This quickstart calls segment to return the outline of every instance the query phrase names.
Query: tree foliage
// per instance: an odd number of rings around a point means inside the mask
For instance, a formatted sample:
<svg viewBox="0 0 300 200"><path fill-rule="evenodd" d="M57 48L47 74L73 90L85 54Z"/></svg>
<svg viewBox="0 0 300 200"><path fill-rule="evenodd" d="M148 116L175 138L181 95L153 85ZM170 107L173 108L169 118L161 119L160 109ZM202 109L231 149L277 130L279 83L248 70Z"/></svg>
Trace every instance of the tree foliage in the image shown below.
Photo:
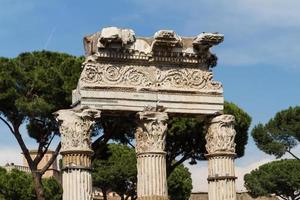
<svg viewBox="0 0 300 200"><path fill-rule="evenodd" d="M126 197L130 197L135 200L136 196L135 192L136 188L136 178L137 174L136 163L136 157L134 149L129 147L125 145L117 144L109 144L107 151L103 151L101 159L98 158L93 161L93 170L92 174L93 180L93 185L101 189L104 195L104 198L106 198L106 193L111 190L117 193L122 199Z"/></svg>
<svg viewBox="0 0 300 200"><path fill-rule="evenodd" d="M37 170L37 166L50 144L54 136L59 134L52 113L57 110L64 108L68 108L71 102L71 92L76 86L81 70L82 57L76 57L61 53L42 51L43 52L22 53L18 57L10 59L6 58L0 58L0 118L8 127L18 142L33 174L35 182L38 199L42 199L41 186L40 177L53 160L52 158L43 170ZM201 120L190 118L171 118L169 121L166 145L167 159L167 170L168 176L178 166L188 159L191 159L191 164L195 164L197 160L204 160L205 148L205 123ZM97 130L94 134L99 136L93 144L93 150L96 152L94 158L98 158L108 141L112 139L122 143L132 144L130 142L134 137L135 124L134 121L134 116L118 117L113 117L103 116ZM232 103L225 102L225 107L224 112L227 114L233 114L236 118L236 127L237 133L236 140L238 157L243 156L245 146L248 137L247 133L251 120L248 114ZM31 137L35 138L38 144L38 156L32 160L19 130L21 123L26 123L28 132ZM58 145L54 159L58 152L61 146Z"/></svg>
<svg viewBox="0 0 300 200"><path fill-rule="evenodd" d="M196 161L206 160L204 156L206 152L205 143L206 145L205 137L206 131L205 127L206 121L202 119L181 117L171 117L168 122L168 128L166 140L166 150L167 154L166 158L167 172L168 175L179 165L185 161L190 159L191 160L190 164L196 164ZM111 139L123 143L131 144L130 142L134 137L134 133L136 125L134 121L134 116L118 117L110 117L104 116L101 120L101 125L97 128L103 131L101 135L93 144L93 149L96 153L94 157L101 156L101 152L105 146L106 143ZM225 102L224 109L224 114L231 114L235 116L236 120L235 128L237 133L235 140L237 157L242 157L244 154L245 145L247 144L248 136L248 131L251 121L251 117L243 110L233 103Z"/></svg>
<svg viewBox="0 0 300 200"><path fill-rule="evenodd" d="M122 199L126 199L130 197L135 200L137 196L136 193L137 173L136 160L136 156L134 148L131 148L125 145L119 144L109 144L107 150L102 152L102 156L98 158L93 161L93 170L92 174L93 180L93 185L101 189L104 195L109 191L113 191L120 195ZM190 196L192 185L191 175L187 168L182 165L178 165L168 178L168 182L169 194L172 200L186 200Z"/></svg>
<svg viewBox="0 0 300 200"><path fill-rule="evenodd" d="M271 194L275 194L280 197L287 200L295 200L300 198L300 162L294 159L294 160L286 160L274 161L270 163L265 164L261 166L257 169L250 172L250 174L246 174L244 178L245 182L245 186L252 196L256 197L261 196L266 196Z"/></svg>
<svg viewBox="0 0 300 200"><path fill-rule="evenodd" d="M206 152L205 143L206 145L205 137L206 131L205 127L206 121L202 119L182 117L171 117L168 122L168 128L166 140L166 150L167 154L166 159L167 172L168 177L174 169L185 161L190 159L191 160L190 164L196 164L197 161L205 160L204 156ZM130 142L134 137L134 133L136 126L134 120L134 116L118 117L111 117L103 116L99 128L102 132L100 137L93 143L93 149L96 153L94 157L101 156L101 152L105 146L106 143L111 139L123 143L131 144ZM224 114L231 114L235 116L236 120L235 128L237 133L235 140L237 157L242 157L244 154L245 145L247 144L248 136L248 131L251 121L251 117L243 110L233 103L225 102L224 107Z"/></svg>
<svg viewBox="0 0 300 200"><path fill-rule="evenodd" d="M168 193L171 200L188 200L190 196L193 187L192 185L191 172L190 174L189 170L182 164L175 168L168 178Z"/></svg>
<svg viewBox="0 0 300 200"><path fill-rule="evenodd" d="M270 119L266 124L261 124L256 125L252 131L252 135L256 144L260 150L268 154L274 155L278 158L281 157L286 153L290 154L297 159L300 159L290 151L291 149L297 145L300 139L300 107L296 106L297 107L291 107L285 110L279 111L281 112L276 113L275 117Z"/></svg>
<svg viewBox="0 0 300 200"><path fill-rule="evenodd" d="M63 108L68 108L71 103L71 92L76 86L80 74L82 59L62 53L58 53L45 51L39 52L23 53L15 58L0 58L0 118L7 126L16 139L21 148L22 152L28 163L34 177L37 196L40 200L44 199L41 184L41 176L56 158L60 148L60 143L57 147L54 156L49 161L43 169L38 169L37 166L42 159L55 135L59 135L55 120L52 115L53 112ZM27 147L23 139L23 135L20 131L20 127L23 123L27 124L27 128L29 136L35 139L38 144L38 151L37 156L33 159L31 158Z"/></svg>
<svg viewBox="0 0 300 200"><path fill-rule="evenodd" d="M29 174L14 169L10 172L6 172L6 170L0 167L0 199L7 200L36 200L36 196L34 188L33 177ZM49 179L43 179L43 188L45 192L45 200L61 200L62 196L62 189L60 185L53 177Z"/></svg>
<svg viewBox="0 0 300 200"><path fill-rule="evenodd" d="M205 160L204 156L206 152L205 144L206 144L205 138L206 132L205 126L206 122L202 120L194 118L172 118L169 122L168 128L168 132L166 141L167 163L167 169L169 174L179 165L190 158L191 160L190 164L196 164L196 161ZM248 136L248 131L251 121L251 117L244 111L236 105L232 103L225 102L224 107L224 113L234 115L236 120L235 127L237 134L235 138L236 145L236 149L237 157L241 157L244 155L245 145L247 144ZM180 159L175 162L173 161L180 157Z"/></svg>

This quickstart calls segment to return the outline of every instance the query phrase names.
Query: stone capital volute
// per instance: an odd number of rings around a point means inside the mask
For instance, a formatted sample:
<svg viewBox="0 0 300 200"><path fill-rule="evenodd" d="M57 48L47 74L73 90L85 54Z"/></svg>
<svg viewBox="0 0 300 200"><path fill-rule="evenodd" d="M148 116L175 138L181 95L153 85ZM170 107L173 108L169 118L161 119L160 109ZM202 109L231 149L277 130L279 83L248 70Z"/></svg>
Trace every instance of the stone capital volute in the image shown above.
<svg viewBox="0 0 300 200"><path fill-rule="evenodd" d="M78 110L72 109L66 109L60 110L54 113L59 125L59 130L61 134L61 143L62 145L61 152L74 151L91 151L91 135L92 127L95 123L95 119L100 118L100 111L95 109L87 108L86 107Z"/></svg>
<svg viewBox="0 0 300 200"><path fill-rule="evenodd" d="M136 151L138 154L141 153L151 153L164 152L165 144L166 133L167 127L167 123L168 117L167 113L163 112L143 111L145 112L138 112L137 115L137 127L135 136L136 138Z"/></svg>
<svg viewBox="0 0 300 200"><path fill-rule="evenodd" d="M235 128L234 130L235 117L231 115L220 115L211 119L208 126L206 137L206 149L208 153L208 154L229 153L235 153L235 145L236 145L234 141L236 133Z"/></svg>

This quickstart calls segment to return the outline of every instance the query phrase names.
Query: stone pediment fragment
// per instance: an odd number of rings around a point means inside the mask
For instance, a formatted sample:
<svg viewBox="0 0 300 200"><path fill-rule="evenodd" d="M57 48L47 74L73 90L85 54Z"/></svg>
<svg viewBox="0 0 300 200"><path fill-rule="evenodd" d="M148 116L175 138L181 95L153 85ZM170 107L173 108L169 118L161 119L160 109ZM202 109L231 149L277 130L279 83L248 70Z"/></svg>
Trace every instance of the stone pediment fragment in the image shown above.
<svg viewBox="0 0 300 200"><path fill-rule="evenodd" d="M223 42L224 38L224 36L223 34L215 33L202 33L195 37L193 41L193 45L195 49L201 49L203 47L207 47L209 48L215 45L217 45L222 42Z"/></svg>
<svg viewBox="0 0 300 200"><path fill-rule="evenodd" d="M99 32L94 33L94 34L84 37L84 47L86 56L89 56L95 54L100 51L98 50L100 49L118 49L126 47L124 46L129 46L135 42L136 40L134 31L131 29L125 29L114 27L108 27L104 28Z"/></svg>
<svg viewBox="0 0 300 200"><path fill-rule="evenodd" d="M113 48L123 47L127 45L129 45L135 42L135 34L133 30L131 29L124 29L113 27L109 27L107 28L103 28L101 32L100 36L98 40L97 46L100 48L104 48L109 47L109 46L111 44L116 44L116 46L110 46L112 49Z"/></svg>
<svg viewBox="0 0 300 200"><path fill-rule="evenodd" d="M132 29L128 29L113 27L109 27L101 29L102 30L84 38L84 44L86 55L86 57L92 56L96 58L115 59L123 60L155 62L176 64L183 63L197 65L201 67L209 68L214 67L217 63L217 58L210 50L210 48L222 42L224 38L223 34L215 33L202 33L195 37L182 37L178 35L172 30L160 30L155 33L153 37L136 37L134 32Z"/></svg>
<svg viewBox="0 0 300 200"><path fill-rule="evenodd" d="M183 46L181 37L176 34L173 30L160 30L154 34L154 40L152 43L152 51L153 51L157 48L166 48L170 50L173 48L177 47L181 47Z"/></svg>

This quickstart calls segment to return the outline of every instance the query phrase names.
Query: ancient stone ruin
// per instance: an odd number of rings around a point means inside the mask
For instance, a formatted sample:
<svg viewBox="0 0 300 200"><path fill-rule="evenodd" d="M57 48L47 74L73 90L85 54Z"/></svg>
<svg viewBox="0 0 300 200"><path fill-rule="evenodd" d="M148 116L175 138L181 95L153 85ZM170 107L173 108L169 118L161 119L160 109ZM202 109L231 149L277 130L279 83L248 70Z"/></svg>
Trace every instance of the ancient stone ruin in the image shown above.
<svg viewBox="0 0 300 200"><path fill-rule="evenodd" d="M193 37L182 37L170 30L161 30L155 33L153 37L137 37L133 30L110 27L84 38L84 45L86 57L77 87L73 92L73 102L72 109L55 112L60 126L62 148L61 153L63 157L63 200L88 200L92 199L91 158L92 154L90 133L93 124L103 116L134 116L136 121L136 147L138 178L137 193L139 200L168 200L166 175L165 142L168 118L174 116L184 116L195 117L207 121L206 147L207 151L208 167L209 200L236 200L234 163L235 153L235 144L234 117L230 115L223 115L223 89L221 83L214 81L211 69L216 66L217 58L210 50L213 46L217 45L223 41L223 35L216 33L202 33Z"/></svg>

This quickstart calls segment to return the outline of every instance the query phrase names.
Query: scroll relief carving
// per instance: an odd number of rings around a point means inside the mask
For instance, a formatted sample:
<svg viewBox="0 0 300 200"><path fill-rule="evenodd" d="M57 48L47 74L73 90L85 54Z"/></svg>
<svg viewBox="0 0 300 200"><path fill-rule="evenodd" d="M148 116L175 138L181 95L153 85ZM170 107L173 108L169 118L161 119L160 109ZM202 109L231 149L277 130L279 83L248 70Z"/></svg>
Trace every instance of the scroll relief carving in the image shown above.
<svg viewBox="0 0 300 200"><path fill-rule="evenodd" d="M234 141L236 133L234 126L235 120L234 116L230 115L221 115L212 119L208 128L206 139L207 144L206 145L206 149L209 154L218 153L235 153L235 145L236 145Z"/></svg>
<svg viewBox="0 0 300 200"><path fill-rule="evenodd" d="M168 117L167 113L159 112L150 112L146 111L144 112L139 112L138 115L139 119L138 120L138 126L136 130L135 136L136 140L136 152L138 153L153 152L164 152L165 146L165 140L166 136L167 124Z"/></svg>
<svg viewBox="0 0 300 200"><path fill-rule="evenodd" d="M203 70L196 68L175 68L177 69L166 67L160 68L153 66L147 67L132 65L127 65L123 66L119 64L112 65L110 64L103 64L87 63L85 66L81 76L81 86L96 87L98 86L105 87L117 86L122 87L136 87L149 89L174 90L192 90L214 92L222 92L222 87L221 83L212 80L213 76L212 72L207 70Z"/></svg>
<svg viewBox="0 0 300 200"><path fill-rule="evenodd" d="M91 133L92 127L95 123L95 119L100 117L100 111L92 109L87 109L77 110L67 109L65 110L60 110L54 113L59 124L59 128L61 135L61 143L62 147L61 151L77 150L84 151L91 151Z"/></svg>

